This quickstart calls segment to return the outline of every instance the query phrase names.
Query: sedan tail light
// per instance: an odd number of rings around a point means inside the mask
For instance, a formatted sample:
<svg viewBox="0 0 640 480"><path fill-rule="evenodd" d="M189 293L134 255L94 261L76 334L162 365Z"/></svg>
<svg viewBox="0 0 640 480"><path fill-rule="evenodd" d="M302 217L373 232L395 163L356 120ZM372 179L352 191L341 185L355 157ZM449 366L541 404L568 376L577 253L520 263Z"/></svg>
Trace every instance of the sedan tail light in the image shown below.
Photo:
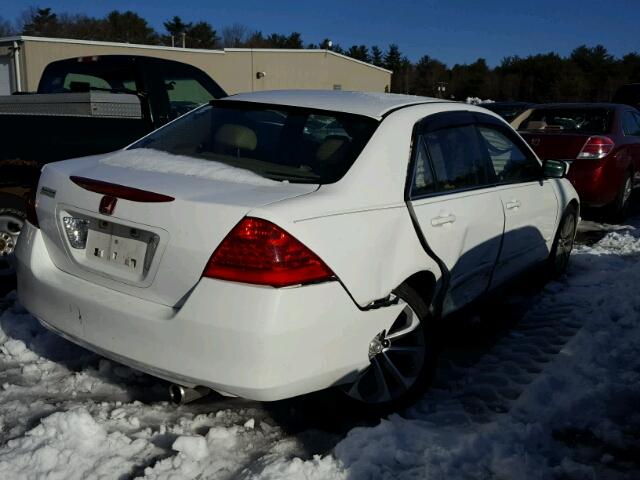
<svg viewBox="0 0 640 480"><path fill-rule="evenodd" d="M613 149L615 145L614 141L608 137L602 136L590 136L587 140L577 157L577 159L601 159L608 155Z"/></svg>
<svg viewBox="0 0 640 480"><path fill-rule="evenodd" d="M218 247L210 259L202 276L206 277L253 284L281 287L325 281L334 278L334 274L318 256L290 234L271 222L259 218L246 217L237 224Z"/></svg>

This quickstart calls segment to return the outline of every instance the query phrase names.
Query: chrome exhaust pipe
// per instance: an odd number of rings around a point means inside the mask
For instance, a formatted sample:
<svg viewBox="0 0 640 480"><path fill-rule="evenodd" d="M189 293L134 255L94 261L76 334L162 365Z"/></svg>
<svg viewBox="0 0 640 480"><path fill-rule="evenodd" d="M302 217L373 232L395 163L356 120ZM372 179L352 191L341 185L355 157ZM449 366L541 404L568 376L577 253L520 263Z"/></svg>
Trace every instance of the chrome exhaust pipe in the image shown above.
<svg viewBox="0 0 640 480"><path fill-rule="evenodd" d="M187 404L205 396L212 392L208 387L198 386L191 388L175 384L171 384L169 388L169 397L172 402L177 405Z"/></svg>

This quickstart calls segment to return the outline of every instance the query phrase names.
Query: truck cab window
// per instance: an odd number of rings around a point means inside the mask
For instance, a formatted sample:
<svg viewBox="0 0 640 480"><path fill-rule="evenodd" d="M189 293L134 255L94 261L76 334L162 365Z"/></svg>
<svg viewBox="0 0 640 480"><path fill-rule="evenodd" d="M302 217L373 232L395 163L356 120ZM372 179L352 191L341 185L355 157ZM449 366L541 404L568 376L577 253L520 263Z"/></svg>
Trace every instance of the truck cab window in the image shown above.
<svg viewBox="0 0 640 480"><path fill-rule="evenodd" d="M71 66L63 61L61 64L48 68L44 73L38 89L38 93L68 93L94 91L100 91L118 93L137 93L135 73L128 65L120 66L115 66L106 62L92 62L72 64Z"/></svg>
<svg viewBox="0 0 640 480"><path fill-rule="evenodd" d="M88 91L92 88L97 89L111 89L110 85L104 79L90 75L73 73L69 73L64 79L63 90L71 92L84 91Z"/></svg>

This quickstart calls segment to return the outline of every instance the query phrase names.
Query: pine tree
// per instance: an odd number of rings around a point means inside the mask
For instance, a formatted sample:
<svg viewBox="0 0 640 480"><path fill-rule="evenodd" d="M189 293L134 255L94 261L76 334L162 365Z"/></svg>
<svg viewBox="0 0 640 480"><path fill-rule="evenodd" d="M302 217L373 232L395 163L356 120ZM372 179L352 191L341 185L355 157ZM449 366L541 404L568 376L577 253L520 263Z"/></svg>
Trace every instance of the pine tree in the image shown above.
<svg viewBox="0 0 640 480"><path fill-rule="evenodd" d="M201 21L192 26L189 27L186 32L186 46L190 48L212 49L217 47L219 45L220 39L217 35L217 33L208 22Z"/></svg>
<svg viewBox="0 0 640 480"><path fill-rule="evenodd" d="M26 14L26 19L22 31L22 35L39 36L49 36L54 37L59 36L59 25L57 15L53 13L51 8L37 8L29 10Z"/></svg>
<svg viewBox="0 0 640 480"><path fill-rule="evenodd" d="M106 16L106 35L108 40L113 41L130 43L151 44L157 44L159 39L155 31L148 25L147 21L136 13L131 11L120 12L115 9Z"/></svg>
<svg viewBox="0 0 640 480"><path fill-rule="evenodd" d="M371 63L377 66L382 67L384 63L382 51L380 49L377 45L375 45L371 47Z"/></svg>
<svg viewBox="0 0 640 480"><path fill-rule="evenodd" d="M385 53L383 58L383 62L384 67L390 70L396 70L400 67L402 59L402 55L397 44L390 44L387 51Z"/></svg>
<svg viewBox="0 0 640 480"><path fill-rule="evenodd" d="M392 76L390 90L393 93L407 93L409 81L407 77L409 73L408 68L408 64L411 64L402 55L397 44L390 44L388 49L385 53L383 67L392 71Z"/></svg>
<svg viewBox="0 0 640 480"><path fill-rule="evenodd" d="M613 57L604 46L600 45L590 48L582 44L573 51L568 59L582 71L587 82L586 100L593 101L597 101L610 98L613 94L613 87L610 81L611 77L610 73L615 63Z"/></svg>
<svg viewBox="0 0 640 480"><path fill-rule="evenodd" d="M448 77L447 68L445 64L424 54L420 59L415 66L411 90L412 94L430 96L438 96L437 86L441 82L446 82Z"/></svg>
<svg viewBox="0 0 640 480"><path fill-rule="evenodd" d="M347 50L346 55L352 58L362 61L366 62L370 62L370 57L368 49L365 45L353 45Z"/></svg>
<svg viewBox="0 0 640 480"><path fill-rule="evenodd" d="M170 36L173 36L177 41L180 36L187 31L192 28L192 23L184 23L182 19L178 16L174 16L173 18L163 23L163 26Z"/></svg>

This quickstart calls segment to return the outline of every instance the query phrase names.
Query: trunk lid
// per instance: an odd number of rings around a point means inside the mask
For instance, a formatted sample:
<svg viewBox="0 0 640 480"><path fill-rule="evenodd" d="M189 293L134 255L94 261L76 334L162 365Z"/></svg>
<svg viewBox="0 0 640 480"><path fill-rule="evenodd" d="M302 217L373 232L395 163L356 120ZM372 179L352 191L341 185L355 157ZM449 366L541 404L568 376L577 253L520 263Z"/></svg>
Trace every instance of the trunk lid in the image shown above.
<svg viewBox="0 0 640 480"><path fill-rule="evenodd" d="M566 160L571 161L575 160L588 139L592 135L584 134L555 133L520 131L520 134L542 160Z"/></svg>
<svg viewBox="0 0 640 480"><path fill-rule="evenodd" d="M46 246L54 264L65 272L115 290L166 305L177 306L199 280L210 256L231 229L253 209L315 191L318 184L293 184L269 180L247 171L191 159L183 165L177 167L166 162L154 163L148 154L132 168L123 166L130 160L128 151L111 154L50 164L43 171L38 190L37 211ZM99 180L110 189L113 185L130 188L115 200L115 207L109 215L110 200L104 201L105 196L101 189L78 185L71 177ZM141 193L152 192L169 198L142 196L142 201L127 199L130 191ZM73 248L82 242L82 230L87 229L85 248ZM165 154L158 152L157 157L162 161Z"/></svg>

